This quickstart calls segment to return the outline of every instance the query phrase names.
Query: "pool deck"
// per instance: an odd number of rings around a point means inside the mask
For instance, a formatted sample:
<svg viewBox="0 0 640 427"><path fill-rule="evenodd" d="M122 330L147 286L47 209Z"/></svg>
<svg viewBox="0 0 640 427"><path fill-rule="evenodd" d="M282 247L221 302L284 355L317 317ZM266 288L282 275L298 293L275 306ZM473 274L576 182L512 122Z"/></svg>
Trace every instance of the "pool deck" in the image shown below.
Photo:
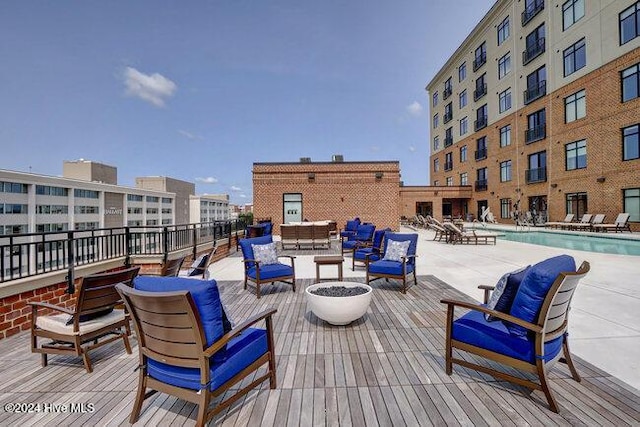
<svg viewBox="0 0 640 427"><path fill-rule="evenodd" d="M481 284L493 285L506 272L561 254L573 255L578 265L585 260L591 263L591 270L581 282L572 302L570 330L572 352L586 361L624 381L635 388L640 390L640 289L637 285L640 274L640 256L616 255L556 248L508 241L499 239L496 245L454 245L433 241L434 232L420 228L416 230L402 227L404 232L418 232L420 236L417 249L417 271L419 275L433 275L447 284L479 301L483 293L476 287ZM243 276L241 258L233 256L222 260L211 267L212 276L218 280L241 280ZM296 274L298 278L315 278L315 267L311 252L297 251ZM351 258L345 256L344 277L364 277L363 268L351 271ZM624 233L624 238L640 238L637 233Z"/></svg>

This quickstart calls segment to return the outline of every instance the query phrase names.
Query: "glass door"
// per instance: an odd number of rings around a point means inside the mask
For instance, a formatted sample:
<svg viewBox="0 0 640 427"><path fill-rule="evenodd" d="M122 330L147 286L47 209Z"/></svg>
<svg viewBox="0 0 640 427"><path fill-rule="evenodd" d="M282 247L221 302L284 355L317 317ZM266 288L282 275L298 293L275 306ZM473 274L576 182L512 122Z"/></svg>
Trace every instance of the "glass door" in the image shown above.
<svg viewBox="0 0 640 427"><path fill-rule="evenodd" d="M293 222L302 222L302 193L289 193L287 194L283 194L283 216L285 224Z"/></svg>

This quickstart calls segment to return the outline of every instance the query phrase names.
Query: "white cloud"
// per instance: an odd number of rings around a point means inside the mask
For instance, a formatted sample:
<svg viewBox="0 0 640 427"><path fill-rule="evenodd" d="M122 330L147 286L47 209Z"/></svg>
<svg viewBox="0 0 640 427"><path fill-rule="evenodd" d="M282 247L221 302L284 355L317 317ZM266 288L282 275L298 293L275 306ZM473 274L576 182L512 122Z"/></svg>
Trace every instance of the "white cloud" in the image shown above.
<svg viewBox="0 0 640 427"><path fill-rule="evenodd" d="M173 96L177 89L177 85L172 81L158 73L147 75L131 67L127 67L124 72L124 80L127 95L137 97L152 104L157 107L164 107L166 99Z"/></svg>
<svg viewBox="0 0 640 427"><path fill-rule="evenodd" d="M376 152L380 151L380 147L378 146L371 146L370 149L372 152Z"/></svg>
<svg viewBox="0 0 640 427"><path fill-rule="evenodd" d="M237 197L244 198L248 197L244 194L241 194Z"/></svg>
<svg viewBox="0 0 640 427"><path fill-rule="evenodd" d="M236 186L231 186L231 190L234 191L242 191L242 189L240 187Z"/></svg>
<svg viewBox="0 0 640 427"><path fill-rule="evenodd" d="M218 182L218 179L214 177L205 177L207 178L197 177L199 178L195 178L195 181L208 184L214 184Z"/></svg>
<svg viewBox="0 0 640 427"><path fill-rule="evenodd" d="M417 117L421 115L423 111L423 107L422 106L419 102L415 101L414 102L406 107L407 112L412 115Z"/></svg>
<svg viewBox="0 0 640 427"><path fill-rule="evenodd" d="M204 139L200 136L189 132L184 130L178 130L178 133L190 140L201 140Z"/></svg>
<svg viewBox="0 0 640 427"><path fill-rule="evenodd" d="M408 148L410 152L415 152L416 150L415 146L411 145L413 146L409 146Z"/></svg>

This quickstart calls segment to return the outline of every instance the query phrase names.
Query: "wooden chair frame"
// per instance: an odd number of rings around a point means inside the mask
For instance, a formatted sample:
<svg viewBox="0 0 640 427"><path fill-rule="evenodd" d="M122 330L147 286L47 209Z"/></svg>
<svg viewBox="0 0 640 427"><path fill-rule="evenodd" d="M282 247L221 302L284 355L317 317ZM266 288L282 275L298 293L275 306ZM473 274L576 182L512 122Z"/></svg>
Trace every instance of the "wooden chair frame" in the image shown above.
<svg viewBox="0 0 640 427"><path fill-rule="evenodd" d="M83 333L81 327L80 316L95 313L122 304L121 296L117 293L115 286L121 282L130 287L132 281L139 271L141 267L134 267L128 269L86 276L82 279L75 307L72 309L43 302L28 302L32 309L31 330L31 352L40 353L42 367L46 367L48 363L48 354L63 354L81 356L87 373L91 373L93 369L88 352L118 339L122 339L127 353L131 355L131 348L128 338L130 334L129 319L125 312L123 319L111 323L91 332ZM71 333L65 334L41 328L36 324L42 309L48 309L58 313L69 314L73 319L73 328ZM51 342L39 343L38 339L49 339Z"/></svg>
<svg viewBox="0 0 640 427"><path fill-rule="evenodd" d="M160 276L165 276L174 277L178 276L179 273L186 256L176 258L172 259L167 259L162 265L161 269Z"/></svg>
<svg viewBox="0 0 640 427"><path fill-rule="evenodd" d="M228 332L212 345L207 348L204 332L196 306L188 291L166 292L148 292L138 291L119 284L117 289L132 317L139 343L139 377L137 394L130 418L130 423L134 424L138 420L144 401L159 391L172 395L198 405L196 425L203 426L216 415L267 379L271 389L276 389L276 367L272 317L278 310L271 309L251 317ZM262 320L266 321L267 339L267 352L215 390L210 390L210 360L213 355L225 347L231 339ZM149 376L147 365L148 358L175 366L200 369L202 386L200 390L194 390L165 383ZM267 363L268 370L231 396L209 408L214 399Z"/></svg>
<svg viewBox="0 0 640 427"><path fill-rule="evenodd" d="M558 405L552 393L547 376L548 366L558 360L567 364L574 380L580 383L581 379L572 361L568 341L568 314L572 297L578 283L588 272L591 266L585 260L576 272L563 272L558 275L546 296L539 314L536 323L531 323L505 313L489 309L476 304L446 299L440 301L447 305L445 362L446 374L451 375L454 363L533 390L541 390L545 395L550 408L554 412L558 413ZM452 339L452 332L455 307L478 311L491 315L503 321L507 321L523 327L535 335L534 347L536 356L535 363L531 363ZM453 348L466 352L515 368L519 370L537 375L539 383L509 374L453 356ZM547 362L543 360L545 343L555 339L564 334L563 349L554 360ZM485 292L485 302L492 287L482 286Z"/></svg>
<svg viewBox="0 0 640 427"><path fill-rule="evenodd" d="M245 269L244 280L244 289L246 290L248 286L248 281L253 281L256 285L256 293L258 300L261 297L260 286L265 283L283 282L292 285L293 291L294 293L296 291L295 266L295 256L287 255L279 255L278 258L289 258L291 262L292 271L291 275L276 277L262 280L260 277L260 262L254 259L244 259L243 261ZM256 267L256 278L254 279L247 275L250 263L255 263Z"/></svg>
<svg viewBox="0 0 640 427"><path fill-rule="evenodd" d="M402 268L403 274L399 275L386 274L378 273L373 274L369 272L370 256L373 254L367 254L365 259L366 273L366 283L368 286L371 281L383 278L388 282L389 278L393 279L402 280L402 285L401 292L406 295L407 287L407 268L406 270L407 263L410 259L414 259L418 256L414 255L408 255L402 258ZM413 273L414 285L417 285L416 267L414 263Z"/></svg>
<svg viewBox="0 0 640 427"><path fill-rule="evenodd" d="M217 246L214 246L208 254L206 264L202 267L194 267L193 270L199 273L188 277L194 277L201 276L205 281L207 278L207 273L210 266L213 262L214 255L217 249ZM177 274L180 276L186 270L182 270ZM184 257L183 260L184 262Z"/></svg>

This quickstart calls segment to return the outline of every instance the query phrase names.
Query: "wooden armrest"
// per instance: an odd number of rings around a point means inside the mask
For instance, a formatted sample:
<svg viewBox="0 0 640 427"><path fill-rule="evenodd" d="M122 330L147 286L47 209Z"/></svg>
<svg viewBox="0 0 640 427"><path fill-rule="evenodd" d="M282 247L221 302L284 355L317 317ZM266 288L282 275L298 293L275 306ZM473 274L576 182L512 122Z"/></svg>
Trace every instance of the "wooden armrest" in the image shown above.
<svg viewBox="0 0 640 427"><path fill-rule="evenodd" d="M480 285L479 284L478 289L484 290L488 290L491 291L495 289L495 286L489 285Z"/></svg>
<svg viewBox="0 0 640 427"><path fill-rule="evenodd" d="M277 258L290 258L292 260L296 259L296 256L290 255L278 255Z"/></svg>
<svg viewBox="0 0 640 427"><path fill-rule="evenodd" d="M68 308L59 306L44 302L28 302L27 304L32 306L32 310L35 312L36 311L38 307L45 308L57 311L71 315L75 314L75 310L72 310Z"/></svg>
<svg viewBox="0 0 640 427"><path fill-rule="evenodd" d="M203 354L207 357L210 357L224 347L229 341L254 324L262 320L270 317L278 311L275 309L270 309L253 316L234 328L205 350Z"/></svg>
<svg viewBox="0 0 640 427"><path fill-rule="evenodd" d="M251 262L255 263L259 265L260 262L254 259L244 259L243 262L245 265L246 267L246 264Z"/></svg>
<svg viewBox="0 0 640 427"><path fill-rule="evenodd" d="M516 324L536 333L540 333L544 330L541 326L525 321L521 319L505 313L483 307L474 303L470 303L454 300L444 299L440 302L448 305L448 309L452 309L456 306L472 310L479 311L483 313L491 315L502 320Z"/></svg>
<svg viewBox="0 0 640 427"><path fill-rule="evenodd" d="M409 260L410 259L414 259L418 256L416 255L408 255L401 257L403 263Z"/></svg>

